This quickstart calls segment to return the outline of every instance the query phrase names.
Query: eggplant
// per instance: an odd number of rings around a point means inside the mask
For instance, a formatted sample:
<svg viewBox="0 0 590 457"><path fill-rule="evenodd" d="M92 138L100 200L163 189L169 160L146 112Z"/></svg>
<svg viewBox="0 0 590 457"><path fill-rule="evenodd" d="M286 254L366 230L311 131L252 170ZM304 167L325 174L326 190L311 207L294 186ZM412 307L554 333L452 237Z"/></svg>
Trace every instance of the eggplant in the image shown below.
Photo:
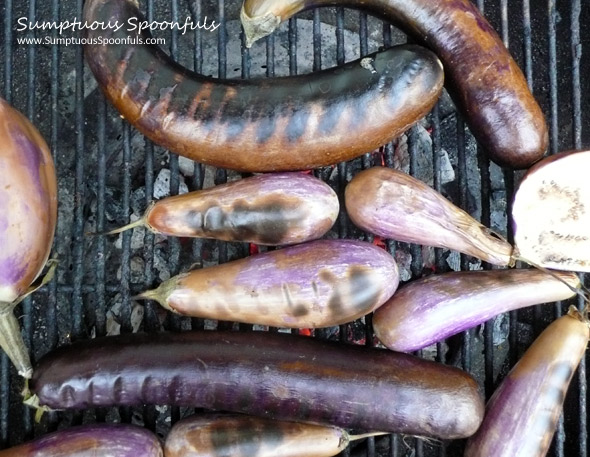
<svg viewBox="0 0 590 457"><path fill-rule="evenodd" d="M239 415L202 414L189 417L176 423L167 436L164 448L166 457L226 457L237 456L260 457L330 457L340 453L352 441L380 434L351 435L343 429L336 427L265 419Z"/></svg>
<svg viewBox="0 0 590 457"><path fill-rule="evenodd" d="M481 224L464 211L454 205L437 192L419 180L399 171L383 167L375 167L361 172L352 179L345 190L345 202L347 211L353 223L364 230L386 238L404 242L451 249L473 256L495 265L510 266L514 264L513 247L506 241Z"/></svg>
<svg viewBox="0 0 590 457"><path fill-rule="evenodd" d="M21 336L18 322L13 314L13 309L23 297L29 293L31 285L40 274L47 262L53 242L57 216L57 189L55 169L49 148L37 129L20 113L4 100L0 98L0 345L7 354L21 375L28 379L31 375L32 369L27 349Z"/></svg>
<svg viewBox="0 0 590 457"><path fill-rule="evenodd" d="M531 168L523 178L515 194L512 210L512 217L517 255L525 261L542 267L573 271L590 272L590 234L588 228L590 224L590 188L586 174L590 167L590 151L566 151L546 158Z"/></svg>
<svg viewBox="0 0 590 457"><path fill-rule="evenodd" d="M240 13L248 48L256 40L273 32L281 23L301 11L321 6L351 7L368 12L394 24L420 43L431 49L439 57L443 64L449 92L477 140L488 153L491 159L500 165L515 168L527 168L543 157L548 145L548 131L543 112L528 88L527 80L496 32L470 0L245 0Z"/></svg>
<svg viewBox="0 0 590 457"><path fill-rule="evenodd" d="M162 447L157 437L147 430L132 425L114 424L93 424L66 429L43 436L34 441L1 451L0 457L134 457L163 457Z"/></svg>
<svg viewBox="0 0 590 457"><path fill-rule="evenodd" d="M485 419L478 431L467 443L465 457L542 457L547 454L571 379L585 353L590 333L588 320L579 313L575 308L571 307L568 313L555 321L545 329L510 372L495 392L486 407Z"/></svg>
<svg viewBox="0 0 590 457"><path fill-rule="evenodd" d="M109 100L125 119L151 140L175 153L206 164L241 171L282 171L311 169L352 159L373 150L397 137L429 112L439 98L443 84L443 71L439 59L430 51L417 45L405 45L370 55L340 67L304 75L290 77L241 80L216 79L192 72L175 62L158 47L149 43L152 38L147 31L132 31L131 35L139 44L104 44L110 40L128 40L130 32L124 27L119 30L86 30L85 58L99 85ZM115 23L144 22L135 0L86 0L84 7L84 20L89 23ZM350 135L351 131L362 133Z"/></svg>
<svg viewBox="0 0 590 457"><path fill-rule="evenodd" d="M170 236L211 238L228 241L248 242L263 245L286 245L304 242L322 237L333 225L338 215L339 209L338 197L328 185L315 177L299 173L277 173L251 177L203 190L163 199L152 204L141 219L127 226L108 233L117 233L129 228L142 225L154 232Z"/></svg>
<svg viewBox="0 0 590 457"><path fill-rule="evenodd" d="M414 281L398 290L395 295L376 311L373 317L374 332L380 341L390 349L403 352L416 351L467 329L472 328L502 313L537 304L567 299L575 295L580 286L579 278L574 273L558 272L547 273L534 269L528 270L499 270L454 272L431 276Z"/></svg>
<svg viewBox="0 0 590 457"><path fill-rule="evenodd" d="M476 381L468 374L458 369L404 354L364 346L348 345L290 334L259 332L224 332L202 331L189 333L128 334L82 341L57 349L41 359L30 382L27 404L43 408L62 409L82 409L107 406L136 406L148 404L185 406L242 413L279 420L310 422L360 430L395 432L447 439L467 437L476 431L483 417L484 404Z"/></svg>
<svg viewBox="0 0 590 457"><path fill-rule="evenodd" d="M396 262L387 252L369 243L349 240L320 240L268 252L175 276L161 284L157 289L145 292L136 297L155 300L170 311L187 316L282 327L301 328L312 328L332 326L350 322L371 312L386 301L395 291L399 282L399 275Z"/></svg>

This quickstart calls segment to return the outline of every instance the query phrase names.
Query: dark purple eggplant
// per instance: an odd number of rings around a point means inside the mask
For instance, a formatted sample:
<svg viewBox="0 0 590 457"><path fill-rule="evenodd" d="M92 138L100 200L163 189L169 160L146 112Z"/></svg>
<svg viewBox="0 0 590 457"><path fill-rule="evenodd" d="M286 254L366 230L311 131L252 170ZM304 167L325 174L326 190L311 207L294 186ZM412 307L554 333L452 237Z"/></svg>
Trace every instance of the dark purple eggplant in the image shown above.
<svg viewBox="0 0 590 457"><path fill-rule="evenodd" d="M95 424L76 427L48 434L31 442L8 449L0 451L0 457L163 457L162 447L157 437L147 430L131 425L117 424Z"/></svg>
<svg viewBox="0 0 590 457"><path fill-rule="evenodd" d="M244 0L241 16L248 46L258 39L273 32L279 24L301 11L321 6L333 6L359 8L391 22L434 51L443 63L449 90L475 137L496 163L513 168L526 168L542 158L548 146L548 131L542 111L530 91L525 77L498 35L470 0L373 0L357 1L351 0Z"/></svg>
<svg viewBox="0 0 590 457"><path fill-rule="evenodd" d="M350 240L319 240L264 253L215 266L196 270L176 276L162 283L157 289L145 292L137 297L156 300L165 308L179 314L190 316L281 327L312 328L332 326L350 322L371 312L393 295L399 282L397 263L389 253L369 243Z"/></svg>
<svg viewBox="0 0 590 457"><path fill-rule="evenodd" d="M227 80L215 79L194 73L174 62L158 46L143 44L136 45L99 43L85 45L85 58L106 96L126 120L154 142L191 159L220 167L244 171L280 171L309 169L341 162L371 151L398 136L430 111L442 91L443 75L441 63L432 52L415 45L405 45L374 54L340 67L306 75L271 79ZM134 0L86 0L83 18L90 23L95 21L127 24L132 18L144 21ZM128 35L145 41L151 38L145 31L139 36L123 27L120 31L108 30L87 31L88 40L127 39Z"/></svg>
<svg viewBox="0 0 590 457"><path fill-rule="evenodd" d="M485 419L478 431L467 443L465 457L544 457L548 451L571 379L585 353L590 334L588 321L573 306L567 315L561 317L546 328L502 382L486 406Z"/></svg>
<svg viewBox="0 0 590 457"><path fill-rule="evenodd" d="M382 306L377 309L373 318L374 333L384 345L395 351L408 352L418 350L465 330L476 326L502 313L528 306L568 299L576 294L576 290L581 286L577 274L561 272L546 273L536 269L524 270L503 270L451 272L419 279L403 287Z"/></svg>
<svg viewBox="0 0 590 457"><path fill-rule="evenodd" d="M284 245L300 243L322 237L333 225L338 215L339 209L338 197L328 185L313 176L295 172L267 174L243 179L203 190L166 198L151 205L141 219L127 226L108 233L117 233L128 228L142 225L154 232L173 236L211 238L229 241L249 242L261 245Z"/></svg>
<svg viewBox="0 0 590 457"><path fill-rule="evenodd" d="M18 322L13 314L13 308L30 290L31 285L40 274L47 263L53 240L57 216L57 189L55 169L49 148L37 129L19 112L12 107L4 100L0 98L0 345L7 354L21 375L28 379L31 375L32 369L27 349L22 339Z"/></svg>
<svg viewBox="0 0 590 457"><path fill-rule="evenodd" d="M236 456L259 457L331 457L343 451L351 441L381 434L353 435L338 427L273 420L237 415L202 414L189 417L176 423L167 436L164 448L166 457L227 457Z"/></svg>
<svg viewBox="0 0 590 457"><path fill-rule="evenodd" d="M236 412L282 420L302 421L370 431L395 432L448 439L466 437L474 433L482 420L484 405L476 382L470 375L455 368L386 350L323 341L301 336L260 332L203 332L181 334L130 334L79 342L52 352L40 361L30 382L31 395L27 404L56 409L81 409L114 405L137 406L146 404L186 406Z"/></svg>

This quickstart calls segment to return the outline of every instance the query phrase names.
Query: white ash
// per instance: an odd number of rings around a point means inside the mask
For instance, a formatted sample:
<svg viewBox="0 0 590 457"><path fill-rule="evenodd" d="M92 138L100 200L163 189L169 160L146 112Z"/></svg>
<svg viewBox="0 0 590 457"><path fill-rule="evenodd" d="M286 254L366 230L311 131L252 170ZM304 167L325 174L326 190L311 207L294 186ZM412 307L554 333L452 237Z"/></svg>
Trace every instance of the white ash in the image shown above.
<svg viewBox="0 0 590 457"><path fill-rule="evenodd" d="M410 280L412 276L411 269L411 263L412 259L410 254L404 250L400 249L396 249L395 254L395 259L398 266L400 277L400 281L403 282Z"/></svg>
<svg viewBox="0 0 590 457"><path fill-rule="evenodd" d="M164 168L160 170L154 184L153 195L154 199L160 199L170 195L170 184L171 174L170 169ZM188 188L182 176L179 176L179 194L183 194L188 192Z"/></svg>
<svg viewBox="0 0 590 457"><path fill-rule="evenodd" d="M195 166L195 162L185 157L180 156L178 162L180 172L183 176L188 177L193 177L194 175Z"/></svg>

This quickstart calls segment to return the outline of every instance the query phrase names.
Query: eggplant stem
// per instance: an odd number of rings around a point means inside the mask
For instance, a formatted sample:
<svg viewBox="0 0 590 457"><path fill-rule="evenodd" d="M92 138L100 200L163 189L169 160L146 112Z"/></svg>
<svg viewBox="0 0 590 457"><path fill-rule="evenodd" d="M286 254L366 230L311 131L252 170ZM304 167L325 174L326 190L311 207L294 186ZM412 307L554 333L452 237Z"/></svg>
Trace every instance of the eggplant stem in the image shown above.
<svg viewBox="0 0 590 457"><path fill-rule="evenodd" d="M368 433L356 435L349 435L349 440L351 441L355 441L371 437L378 436L390 435L392 433L384 432L370 432L372 433Z"/></svg>
<svg viewBox="0 0 590 457"><path fill-rule="evenodd" d="M50 412L52 411L49 407L45 406L41 406L38 396L31 393L28 387L28 379L25 384L25 388L23 391L23 404L24 404L36 410L35 413L35 422L38 423L41 421L42 417L45 412Z"/></svg>
<svg viewBox="0 0 590 457"><path fill-rule="evenodd" d="M587 318L588 311L588 307L590 306L590 290L581 283L578 287L574 287L569 284L564 280L558 276L551 270L541 266L519 255L516 257L516 260L522 261L530 265L551 276L561 282L565 285L573 292L577 295L583 298L586 303L585 307L584 312Z"/></svg>
<svg viewBox="0 0 590 457"><path fill-rule="evenodd" d="M18 320L13 313L15 303L0 303L0 346L5 352L17 369L19 375L27 379L32 377L33 371L27 347L24 342Z"/></svg>
<svg viewBox="0 0 590 457"><path fill-rule="evenodd" d="M145 220L145 216L135 221L121 227L109 231L95 232L86 232L85 235L88 236L105 236L117 234L134 228L142 226L146 226Z"/></svg>
<svg viewBox="0 0 590 457"><path fill-rule="evenodd" d="M32 284L26 291L13 302L11 304L14 308L26 298L50 282L51 282L55 275L56 269L59 263L57 259L51 259L47 261L46 266L48 269L46 274L41 278L37 281Z"/></svg>

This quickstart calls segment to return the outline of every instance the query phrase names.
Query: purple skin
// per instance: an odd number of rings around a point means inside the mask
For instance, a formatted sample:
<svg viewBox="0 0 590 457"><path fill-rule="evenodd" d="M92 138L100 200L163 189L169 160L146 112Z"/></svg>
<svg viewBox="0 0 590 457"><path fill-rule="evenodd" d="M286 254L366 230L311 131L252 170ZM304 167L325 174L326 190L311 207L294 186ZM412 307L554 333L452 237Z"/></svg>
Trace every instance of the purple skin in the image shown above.
<svg viewBox="0 0 590 457"><path fill-rule="evenodd" d="M467 437L476 431L483 417L484 406L477 383L470 375L457 369L403 354L361 346L347 345L300 336L265 332L221 332L203 331L187 333L131 334L84 341L58 349L41 360L29 385L35 395L28 402L56 409L78 409L120 405L137 406L147 404L189 406L221 411L237 412L280 420L301 421L369 431L396 432L447 439Z"/></svg>
<svg viewBox="0 0 590 457"><path fill-rule="evenodd" d="M486 406L486 413L484 421L475 435L468 440L464 457L544 457L549 448L570 382L581 360L584 356L590 335L588 323L572 306L568 315L563 316L552 323L537 339L511 371L498 388Z"/></svg>
<svg viewBox="0 0 590 457"><path fill-rule="evenodd" d="M158 289L144 293L139 297L157 300L164 307L174 312L190 316L283 327L314 328L336 325L352 321L371 312L386 301L396 290L399 280L397 265L393 257L383 250L369 243L349 240L320 240L265 253L177 276L163 283Z"/></svg>
<svg viewBox="0 0 590 457"><path fill-rule="evenodd" d="M144 429L135 426L120 424L96 424L82 426L60 431L46 435L34 441L5 450L0 451L0 457L127 457L163 457L162 447L156 436Z"/></svg>
<svg viewBox="0 0 590 457"><path fill-rule="evenodd" d="M472 328L501 313L537 304L567 299L575 295L574 291L550 275L535 269L529 270L504 270L453 272L429 277L417 280L399 289L395 295L376 311L373 320L375 334L384 345L393 350L403 352L411 352L423 348L467 329ZM575 273L554 272L554 274L574 288L579 287L580 282Z"/></svg>
<svg viewBox="0 0 590 457"><path fill-rule="evenodd" d="M331 228L338 216L339 206L337 195L328 185L315 177L299 173L278 173L256 176L199 191L160 200L148 209L143 222L151 229L156 232L174 236L211 238L229 241L249 242L264 245L283 245L299 243L319 238Z"/></svg>

